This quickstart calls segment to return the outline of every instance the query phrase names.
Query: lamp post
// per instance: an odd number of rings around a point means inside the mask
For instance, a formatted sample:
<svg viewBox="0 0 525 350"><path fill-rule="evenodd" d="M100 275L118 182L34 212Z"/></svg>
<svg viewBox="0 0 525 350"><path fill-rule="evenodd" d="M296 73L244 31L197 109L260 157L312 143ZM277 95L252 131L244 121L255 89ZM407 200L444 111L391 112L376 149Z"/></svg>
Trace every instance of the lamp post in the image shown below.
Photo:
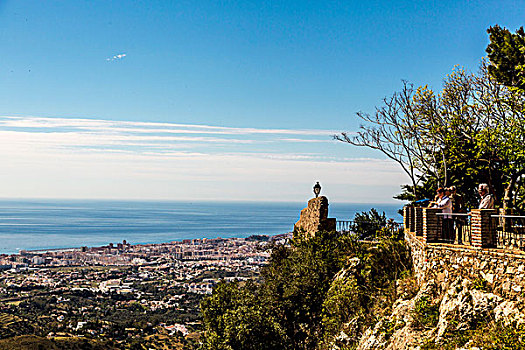
<svg viewBox="0 0 525 350"><path fill-rule="evenodd" d="M321 187L319 183L320 182L316 182L316 183L313 188L313 192L314 192L316 198L318 197L321 191Z"/></svg>

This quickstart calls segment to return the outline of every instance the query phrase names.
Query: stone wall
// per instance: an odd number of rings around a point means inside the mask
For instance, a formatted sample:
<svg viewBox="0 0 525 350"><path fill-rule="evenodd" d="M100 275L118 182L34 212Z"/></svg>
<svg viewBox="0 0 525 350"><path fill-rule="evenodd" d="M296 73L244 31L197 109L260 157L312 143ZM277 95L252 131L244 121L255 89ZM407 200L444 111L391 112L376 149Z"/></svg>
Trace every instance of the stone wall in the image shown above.
<svg viewBox="0 0 525 350"><path fill-rule="evenodd" d="M304 232L309 237L320 231L336 231L336 218L328 218L328 199L324 196L319 197L310 199L306 208L304 208L301 212L299 221L294 225L294 239L297 233Z"/></svg>
<svg viewBox="0 0 525 350"><path fill-rule="evenodd" d="M467 278L476 284L484 280L493 289L495 293L511 300L525 301L525 253L518 251L504 251L500 249L488 248L478 248L474 247L435 243L426 243L420 238L406 231L405 238L407 243L410 248L415 272L419 281L434 279L444 291L459 276Z"/></svg>

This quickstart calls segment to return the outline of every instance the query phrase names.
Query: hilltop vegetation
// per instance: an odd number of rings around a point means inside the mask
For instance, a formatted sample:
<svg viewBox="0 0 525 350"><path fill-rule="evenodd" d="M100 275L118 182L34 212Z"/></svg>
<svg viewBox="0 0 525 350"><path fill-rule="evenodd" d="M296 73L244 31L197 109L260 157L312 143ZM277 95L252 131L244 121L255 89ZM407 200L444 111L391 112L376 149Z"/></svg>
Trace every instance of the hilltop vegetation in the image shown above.
<svg viewBox="0 0 525 350"><path fill-rule="evenodd" d="M393 238L383 238L375 245L358 242L355 237L334 232L320 232L314 238L294 240L290 247L276 246L273 250L269 265L262 272L263 283L222 283L215 290L212 296L202 302L204 330L202 349L318 349L343 341L348 346L355 346L364 330L389 311L397 297L396 280L410 274L410 258L403 241ZM343 329L345 334L344 339L338 339Z"/></svg>
<svg viewBox="0 0 525 350"><path fill-rule="evenodd" d="M0 339L11 337L20 334L17 332L22 332L22 334L29 334L33 332L33 328L26 322L19 317L5 313L0 313Z"/></svg>
<svg viewBox="0 0 525 350"><path fill-rule="evenodd" d="M184 347L196 347L198 343L198 321L200 317L198 307L202 296L188 291L179 285L168 288L168 277L173 281L178 277L163 270L157 274L151 273L141 279L132 277L139 273L132 267L115 268L111 267L71 267L73 268L37 269L32 271L8 272L1 276L0 281L0 349L180 349ZM102 281L116 278L124 280L131 278L130 288L134 291L129 293L105 292L88 287L90 283L97 285ZM192 281L199 281L206 278L229 276L225 271L205 271L192 277ZM177 322L188 325L189 333L185 335L180 332L170 332L167 327ZM38 283L28 283L52 278L60 284L56 289L42 287ZM76 281L66 288L65 276L71 276ZM165 302L165 307L157 307L147 301Z"/></svg>
<svg viewBox="0 0 525 350"><path fill-rule="evenodd" d="M443 289L433 280L416 281L413 276L410 256L404 241L389 237L379 237L377 243L361 242L352 237L328 232L321 232L311 239L293 241L290 247L280 246L274 248L270 264L262 271L262 283L221 283L202 304L204 330L202 350L292 349L296 350L337 349L344 350L407 349L469 349L475 347L479 349L525 349L525 316L522 312L522 305L495 295L488 285L460 277Z"/></svg>
<svg viewBox="0 0 525 350"><path fill-rule="evenodd" d="M402 186L403 192L395 198L410 201L433 197L438 187L454 185L463 197L467 208L476 208L479 202L476 188L479 183L488 183L498 205L517 208L525 212L525 128L525 33L522 27L514 34L507 29L496 26L488 29L491 42L487 48L488 59L482 59L479 71L472 73L457 66L443 80L442 90L433 90L428 85L416 86L404 81L401 90L384 99L375 109L375 113L369 114L360 112L356 115L364 122L358 131L334 135L335 139L381 152L388 158L397 163L410 179L410 183Z"/></svg>

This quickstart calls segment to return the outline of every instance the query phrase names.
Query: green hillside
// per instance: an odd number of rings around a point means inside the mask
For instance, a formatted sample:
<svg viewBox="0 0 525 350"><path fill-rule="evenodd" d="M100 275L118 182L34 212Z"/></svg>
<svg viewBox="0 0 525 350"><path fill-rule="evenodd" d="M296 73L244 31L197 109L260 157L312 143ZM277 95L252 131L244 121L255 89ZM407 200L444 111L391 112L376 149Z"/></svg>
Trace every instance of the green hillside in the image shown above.
<svg viewBox="0 0 525 350"><path fill-rule="evenodd" d="M26 322L22 319L16 316L4 313L0 313L0 339L12 337L18 334L25 334L23 333L29 334L33 332L33 328Z"/></svg>
<svg viewBox="0 0 525 350"><path fill-rule="evenodd" d="M27 336L18 336L0 340L0 350L110 350L115 348L103 343L81 338L60 338L50 339L29 335Z"/></svg>

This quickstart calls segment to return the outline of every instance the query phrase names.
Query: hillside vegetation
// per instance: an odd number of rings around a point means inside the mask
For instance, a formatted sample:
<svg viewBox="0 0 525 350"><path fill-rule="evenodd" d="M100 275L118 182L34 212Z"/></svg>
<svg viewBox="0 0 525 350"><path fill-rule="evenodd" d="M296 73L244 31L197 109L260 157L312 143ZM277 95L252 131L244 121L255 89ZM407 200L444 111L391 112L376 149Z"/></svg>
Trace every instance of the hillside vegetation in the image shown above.
<svg viewBox="0 0 525 350"><path fill-rule="evenodd" d="M311 239L294 240L290 247L276 246L273 251L269 265L262 272L263 283L222 283L215 290L213 294L202 303L203 320L206 330L203 339L203 349L306 349L327 348L329 344L342 342L348 346L355 346L364 330L389 311L397 297L396 280L410 275L410 258L403 241L390 238L381 239L377 244L360 243L353 237L332 232L321 232Z"/></svg>
<svg viewBox="0 0 525 350"><path fill-rule="evenodd" d="M51 339L30 335L25 336L18 336L0 340L0 350L77 350L106 350L117 349L104 343L81 338L73 338Z"/></svg>
<svg viewBox="0 0 525 350"><path fill-rule="evenodd" d="M417 282L413 276L409 252L402 239L382 237L375 243L357 241L354 237L321 231L314 238L293 241L290 247L278 246L274 248L270 263L263 272L261 283L221 283L201 305L205 330L201 349L241 350L260 349L357 349L361 350L384 349L525 349L525 316L522 312L523 306L494 294L487 285L460 277L445 288L440 288L433 280Z"/></svg>
<svg viewBox="0 0 525 350"><path fill-rule="evenodd" d="M33 331L32 327L26 322L19 317L5 313L0 313L0 339L7 338L15 335L19 332L26 333L32 333Z"/></svg>

